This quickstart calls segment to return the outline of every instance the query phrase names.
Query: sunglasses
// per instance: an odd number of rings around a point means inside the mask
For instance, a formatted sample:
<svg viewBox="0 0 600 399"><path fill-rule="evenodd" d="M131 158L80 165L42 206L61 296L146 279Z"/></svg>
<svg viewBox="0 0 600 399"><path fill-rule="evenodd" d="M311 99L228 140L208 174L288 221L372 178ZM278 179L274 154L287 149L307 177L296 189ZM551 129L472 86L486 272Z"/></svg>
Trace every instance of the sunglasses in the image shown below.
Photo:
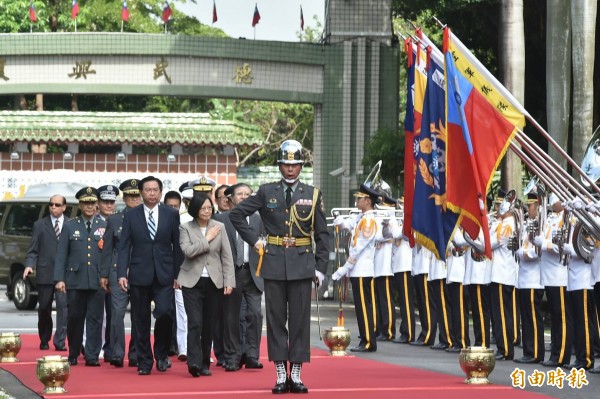
<svg viewBox="0 0 600 399"><path fill-rule="evenodd" d="M65 205L61 203L56 203L50 202L49 205L49 207L61 207Z"/></svg>

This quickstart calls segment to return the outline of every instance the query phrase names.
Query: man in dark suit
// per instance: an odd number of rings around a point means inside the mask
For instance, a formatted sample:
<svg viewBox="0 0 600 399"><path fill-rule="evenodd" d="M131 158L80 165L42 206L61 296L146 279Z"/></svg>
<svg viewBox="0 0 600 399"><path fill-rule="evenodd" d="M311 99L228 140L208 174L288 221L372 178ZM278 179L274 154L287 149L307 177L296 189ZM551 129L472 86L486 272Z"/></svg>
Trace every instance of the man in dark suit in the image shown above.
<svg viewBox="0 0 600 399"><path fill-rule="evenodd" d="M120 289L117 277L117 262L120 237L125 212L141 203L139 187L141 182L137 179L128 179L118 187L123 193L123 200L126 206L123 211L108 217L107 225L103 240L102 260L100 273L101 277L100 284L103 289L110 292L111 298L111 316L108 328L110 336L109 342L110 364L116 367L123 367L123 361L125 353L125 329L124 320L129 300L129 293ZM135 351L135 341L133 332L129 345L128 359L130 367L137 367L137 355ZM135 325L130 327L134 331Z"/></svg>
<svg viewBox="0 0 600 399"><path fill-rule="evenodd" d="M31 273L35 271L38 291L38 332L40 339L40 349L49 350L49 341L52 336L53 324L51 313L52 309L53 298L56 298L57 326L53 341L55 349L59 351L66 351L65 342L67 331L67 296L65 292L59 292L55 290L54 281L54 263L60 234L65 222L66 198L61 195L53 195L49 202L49 215L34 223L32 239L24 262L26 266L23 275L24 280Z"/></svg>
<svg viewBox="0 0 600 399"><path fill-rule="evenodd" d="M183 257L179 243L179 212L160 203L162 195L162 183L157 177L149 176L140 181L143 204L132 209L125 213L120 239L117 272L121 289L130 291L132 323L136 325L136 351L138 355L138 375L150 375L155 358L157 370L163 372L169 367L168 353L172 335L172 323L173 289L178 287L176 280ZM154 355L150 344L151 306L153 300L155 305L154 314L156 320L154 328Z"/></svg>
<svg viewBox="0 0 600 399"><path fill-rule="evenodd" d="M223 296L223 339L226 371L237 371L244 363L247 368L259 369L264 367L259 361L262 321L261 303L264 284L262 277L256 275L256 270L258 263L258 255L241 237L235 229L229 218L230 211L214 215L214 219L224 223L231 247L235 268L236 288L231 295ZM230 205L232 209L252 194L252 190L247 184L239 183L228 188L225 193L230 199ZM258 237L262 231L262 224L258 212L248 217L249 226ZM245 325L245 335L240 335L240 311L243 300L246 304L244 317ZM242 350L242 338L246 343L245 351Z"/></svg>
<svg viewBox="0 0 600 399"><path fill-rule="evenodd" d="M99 271L101 259L102 238L107 223L96 216L97 201L99 196L98 190L92 187L85 187L75 194L79 204L81 215L65 223L61 232L55 262L54 273L55 287L59 291L67 293L68 306L67 333L69 345L69 362L72 366L77 365L77 358L81 352L84 330L84 322L86 327L85 366L100 366L98 359L102 344L101 334L104 299L104 291L99 287L100 276Z"/></svg>
<svg viewBox="0 0 600 399"><path fill-rule="evenodd" d="M308 390L301 380L302 364L310 361L310 304L313 279L322 282L329 258L329 238L320 189L299 182L299 177L304 161L302 145L294 140L286 140L281 144L278 155L278 163L282 181L260 185L256 195L248 198L231 211L230 220L243 239L260 251L263 243L250 227L245 218L259 211L267 236L267 240L261 271L264 280L267 326L267 336L269 360L274 361L278 380L271 392L278 394L287 392L307 394ZM288 360L292 366L288 377L286 367Z"/></svg>

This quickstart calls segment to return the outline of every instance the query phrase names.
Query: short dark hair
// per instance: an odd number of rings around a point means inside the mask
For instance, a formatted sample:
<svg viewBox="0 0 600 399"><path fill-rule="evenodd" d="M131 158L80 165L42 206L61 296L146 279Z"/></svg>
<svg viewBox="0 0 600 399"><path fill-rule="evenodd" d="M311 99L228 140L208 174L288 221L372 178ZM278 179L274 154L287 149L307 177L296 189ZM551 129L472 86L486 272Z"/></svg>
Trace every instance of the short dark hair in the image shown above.
<svg viewBox="0 0 600 399"><path fill-rule="evenodd" d="M207 200L211 203L212 210L211 214L214 214L214 205L212 200L210 196L203 192L197 192L192 198L188 207L188 214L195 219L199 218L199 213L202 206Z"/></svg>
<svg viewBox="0 0 600 399"><path fill-rule="evenodd" d="M162 192L163 188L163 185L161 180L151 175L144 178L140 181L140 186L143 191L144 186L146 182L155 181L158 183L160 191Z"/></svg>
<svg viewBox="0 0 600 399"><path fill-rule="evenodd" d="M175 199L179 201L180 203L182 202L182 198L180 194L176 191L172 191L169 191L165 194L163 202L165 203L170 199Z"/></svg>
<svg viewBox="0 0 600 399"><path fill-rule="evenodd" d="M217 197L218 193L220 190L229 188L229 185L223 184L222 183L215 191L215 198L217 199L220 197ZM223 196L225 195L223 192Z"/></svg>

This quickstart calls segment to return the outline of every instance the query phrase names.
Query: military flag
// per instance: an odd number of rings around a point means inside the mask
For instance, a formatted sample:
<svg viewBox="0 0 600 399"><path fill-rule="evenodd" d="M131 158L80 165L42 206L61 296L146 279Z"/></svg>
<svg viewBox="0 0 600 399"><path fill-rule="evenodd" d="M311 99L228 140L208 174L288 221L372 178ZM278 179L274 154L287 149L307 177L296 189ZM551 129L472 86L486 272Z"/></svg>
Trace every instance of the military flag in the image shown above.
<svg viewBox="0 0 600 399"><path fill-rule="evenodd" d="M216 3L217 2L213 1L213 9L212 22L213 24L218 21L217 11L216 7Z"/></svg>
<svg viewBox="0 0 600 399"><path fill-rule="evenodd" d="M79 5L77 0L73 0L72 3L71 13L71 17L72 19L76 19L79 13L80 9Z"/></svg>
<svg viewBox="0 0 600 399"><path fill-rule="evenodd" d="M300 6L300 25L302 32L304 29L304 18L303 13L302 6Z"/></svg>
<svg viewBox="0 0 600 399"><path fill-rule="evenodd" d="M165 24L168 22L172 14L172 10L167 0L165 0L165 4L162 13L162 19Z"/></svg>
<svg viewBox="0 0 600 399"><path fill-rule="evenodd" d="M433 60L431 54L434 48L427 46L427 79L423 107L421 130L420 134L415 137L415 158L416 166L412 228L417 242L435 254L436 258L446 260L446 248L457 222L459 216L446 208L446 144L447 140L445 114L445 92L443 63L441 59Z"/></svg>
<svg viewBox="0 0 600 399"><path fill-rule="evenodd" d="M128 7L127 0L124 0L123 3L121 15L122 19L122 21L128 22L129 20L129 11Z"/></svg>
<svg viewBox="0 0 600 399"><path fill-rule="evenodd" d="M30 1L29 13L29 17L30 21L34 23L37 22L37 16L34 4L33 5L33 0Z"/></svg>
<svg viewBox="0 0 600 399"><path fill-rule="evenodd" d="M515 107L499 87L497 81L490 79L491 75L475 58L451 33L446 27L444 33L444 48L446 71L446 93L448 146L447 151L447 195L448 207L461 215L461 224L471 237L478 237L480 227L484 234L486 255L491 258L491 250L486 205L486 195L494 173L507 149L516 131L523 128L525 121L524 115L519 108Z"/></svg>
<svg viewBox="0 0 600 399"><path fill-rule="evenodd" d="M257 3L256 2L252 22L252 27L255 27L259 22L261 18L257 5Z"/></svg>
<svg viewBox="0 0 600 399"><path fill-rule="evenodd" d="M404 160L404 215L403 234L409 238L410 247L414 247L414 237L412 233L412 218L415 170L413 150L414 128L414 92L415 60L416 56L414 43L410 37L405 38L405 51L407 55L407 75L406 100L404 126L405 137Z"/></svg>

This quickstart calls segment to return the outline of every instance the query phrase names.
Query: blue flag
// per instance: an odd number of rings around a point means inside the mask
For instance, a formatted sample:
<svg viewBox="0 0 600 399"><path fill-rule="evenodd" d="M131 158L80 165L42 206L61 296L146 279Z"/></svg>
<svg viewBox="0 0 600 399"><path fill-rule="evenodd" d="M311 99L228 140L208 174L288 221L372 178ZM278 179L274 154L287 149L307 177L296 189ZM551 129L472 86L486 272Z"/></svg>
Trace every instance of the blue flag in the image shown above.
<svg viewBox="0 0 600 399"><path fill-rule="evenodd" d="M414 136L416 169L412 225L415 236L416 242L427 248L435 254L438 259L445 260L446 256L446 249L458 220L458 215L452 212L446 208L446 146L447 140L445 112L444 68L431 60L428 73L420 134Z"/></svg>

